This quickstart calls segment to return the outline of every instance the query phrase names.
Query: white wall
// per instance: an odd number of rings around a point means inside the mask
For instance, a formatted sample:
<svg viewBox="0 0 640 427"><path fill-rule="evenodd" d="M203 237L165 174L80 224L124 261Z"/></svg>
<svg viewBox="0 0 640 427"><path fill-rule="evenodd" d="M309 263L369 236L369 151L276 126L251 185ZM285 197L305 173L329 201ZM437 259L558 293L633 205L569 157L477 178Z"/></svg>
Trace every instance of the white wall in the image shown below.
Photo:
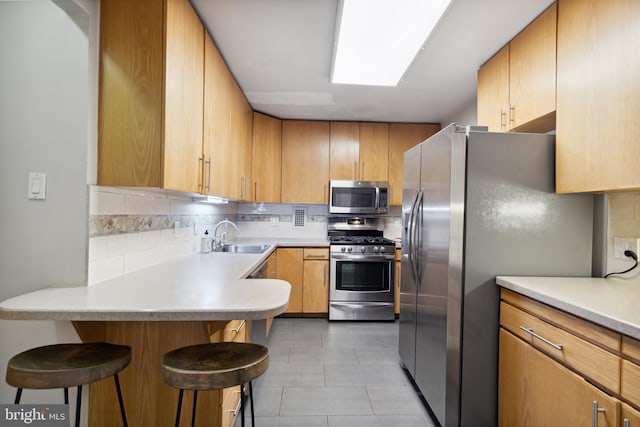
<svg viewBox="0 0 640 427"><path fill-rule="evenodd" d="M88 37L61 9L49 1L0 1L0 174L0 300L45 287L60 285L86 285L87 264L88 191L87 187ZM5 321L0 323L0 368L4 370L9 357L22 350L47 343L78 340L70 322ZM42 172L48 175L46 201L27 200L28 172ZM24 402L62 402L62 392L24 392ZM15 390L2 381L0 385L0 403L13 402Z"/></svg>
<svg viewBox="0 0 640 427"><path fill-rule="evenodd" d="M477 102L475 96L464 105L462 105L458 111L449 117L442 121L441 126L444 127L452 123L456 123L461 126L474 125L484 125L481 123L477 123Z"/></svg>

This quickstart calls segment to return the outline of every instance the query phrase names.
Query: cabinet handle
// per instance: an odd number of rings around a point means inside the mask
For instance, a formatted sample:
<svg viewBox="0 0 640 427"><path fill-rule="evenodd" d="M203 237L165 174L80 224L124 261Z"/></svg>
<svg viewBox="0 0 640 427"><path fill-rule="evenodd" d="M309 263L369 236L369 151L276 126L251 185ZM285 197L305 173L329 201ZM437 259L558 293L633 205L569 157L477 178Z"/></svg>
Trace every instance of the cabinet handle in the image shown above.
<svg viewBox="0 0 640 427"><path fill-rule="evenodd" d="M240 396L240 398L238 401L236 408L232 410L227 410L227 412L230 412L234 415L232 416L237 416L240 410L243 396ZM241 391L237 391L236 393L241 393Z"/></svg>
<svg viewBox="0 0 640 427"><path fill-rule="evenodd" d="M630 420L626 418L625 418L623 422L623 427L630 427Z"/></svg>
<svg viewBox="0 0 640 427"><path fill-rule="evenodd" d="M515 106L510 104L509 109L509 124L515 123Z"/></svg>
<svg viewBox="0 0 640 427"><path fill-rule="evenodd" d="M204 156L202 157L198 157L198 168L200 169L201 175L201 179L199 180L198 187L199 192L203 192L204 190L204 182L205 178L204 174L205 174L204 160Z"/></svg>
<svg viewBox="0 0 640 427"><path fill-rule="evenodd" d="M208 171L207 184L205 187L206 191L210 191L211 183L211 157L209 157L209 160L205 162L205 167L204 169ZM203 173L203 182L204 180L204 171ZM206 166L207 164L208 166L208 167Z"/></svg>
<svg viewBox="0 0 640 427"><path fill-rule="evenodd" d="M531 329L527 328L523 326L519 326L520 329L528 333L534 337L540 340L558 350L562 350L564 346L557 344L556 344L541 336L537 334Z"/></svg>
<svg viewBox="0 0 640 427"><path fill-rule="evenodd" d="M326 287L327 281L327 265L325 265L323 271L323 286Z"/></svg>
<svg viewBox="0 0 640 427"><path fill-rule="evenodd" d="M358 161L354 162L354 177L357 181L358 177L358 162L356 162Z"/></svg>
<svg viewBox="0 0 640 427"><path fill-rule="evenodd" d="M232 332L237 335L244 326L246 322L246 320L242 320L241 324L238 327L234 329L232 329Z"/></svg>
<svg viewBox="0 0 640 427"><path fill-rule="evenodd" d="M325 254L309 254L304 257L309 258L319 258L323 259L327 257L326 256Z"/></svg>
<svg viewBox="0 0 640 427"><path fill-rule="evenodd" d="M327 199L327 184L324 184L323 187L323 201L325 202L329 201Z"/></svg>
<svg viewBox="0 0 640 427"><path fill-rule="evenodd" d="M499 119L500 127L501 131L506 126L504 122L504 118L506 118L506 113L501 107L500 112Z"/></svg>
<svg viewBox="0 0 640 427"><path fill-rule="evenodd" d="M254 182L254 201L258 201L258 181Z"/></svg>
<svg viewBox="0 0 640 427"><path fill-rule="evenodd" d="M598 413L600 412L604 413L606 412L604 408L600 408L598 407L598 403L597 401L593 401L592 408L593 408L592 417L592 426L594 427L598 427Z"/></svg>
<svg viewBox="0 0 640 427"><path fill-rule="evenodd" d="M364 180L365 178L365 163L363 160L361 170L361 179Z"/></svg>

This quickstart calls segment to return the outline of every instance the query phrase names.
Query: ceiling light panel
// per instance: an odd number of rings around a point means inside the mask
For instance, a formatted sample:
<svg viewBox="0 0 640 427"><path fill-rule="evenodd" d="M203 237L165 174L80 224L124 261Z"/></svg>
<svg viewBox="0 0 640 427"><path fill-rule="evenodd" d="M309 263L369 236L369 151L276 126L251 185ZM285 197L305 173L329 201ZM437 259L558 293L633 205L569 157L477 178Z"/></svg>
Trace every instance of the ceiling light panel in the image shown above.
<svg viewBox="0 0 640 427"><path fill-rule="evenodd" d="M404 73L447 8L451 0L342 0L339 10L332 76L332 83L367 85L392 86L397 85Z"/></svg>

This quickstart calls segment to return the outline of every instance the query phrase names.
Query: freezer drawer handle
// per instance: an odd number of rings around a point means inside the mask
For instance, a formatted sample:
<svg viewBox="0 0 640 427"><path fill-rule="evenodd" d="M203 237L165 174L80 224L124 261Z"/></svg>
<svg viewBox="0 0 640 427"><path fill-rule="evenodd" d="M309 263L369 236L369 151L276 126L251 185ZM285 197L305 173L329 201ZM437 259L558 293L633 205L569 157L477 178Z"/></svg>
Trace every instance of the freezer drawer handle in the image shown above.
<svg viewBox="0 0 640 427"><path fill-rule="evenodd" d="M541 336L537 334L532 330L523 326L519 326L520 329L526 332L536 338L540 340L558 350L562 350L563 349L562 345L556 344Z"/></svg>

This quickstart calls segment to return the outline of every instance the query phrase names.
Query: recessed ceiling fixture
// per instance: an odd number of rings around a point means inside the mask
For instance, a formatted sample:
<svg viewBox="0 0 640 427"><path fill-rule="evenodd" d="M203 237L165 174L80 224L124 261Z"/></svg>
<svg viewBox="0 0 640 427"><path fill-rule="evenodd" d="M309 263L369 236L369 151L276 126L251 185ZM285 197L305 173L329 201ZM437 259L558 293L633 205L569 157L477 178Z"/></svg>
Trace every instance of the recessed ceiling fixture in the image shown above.
<svg viewBox="0 0 640 427"><path fill-rule="evenodd" d="M393 86L397 84L452 0L341 0L339 8L331 79L332 83L366 85Z"/></svg>

